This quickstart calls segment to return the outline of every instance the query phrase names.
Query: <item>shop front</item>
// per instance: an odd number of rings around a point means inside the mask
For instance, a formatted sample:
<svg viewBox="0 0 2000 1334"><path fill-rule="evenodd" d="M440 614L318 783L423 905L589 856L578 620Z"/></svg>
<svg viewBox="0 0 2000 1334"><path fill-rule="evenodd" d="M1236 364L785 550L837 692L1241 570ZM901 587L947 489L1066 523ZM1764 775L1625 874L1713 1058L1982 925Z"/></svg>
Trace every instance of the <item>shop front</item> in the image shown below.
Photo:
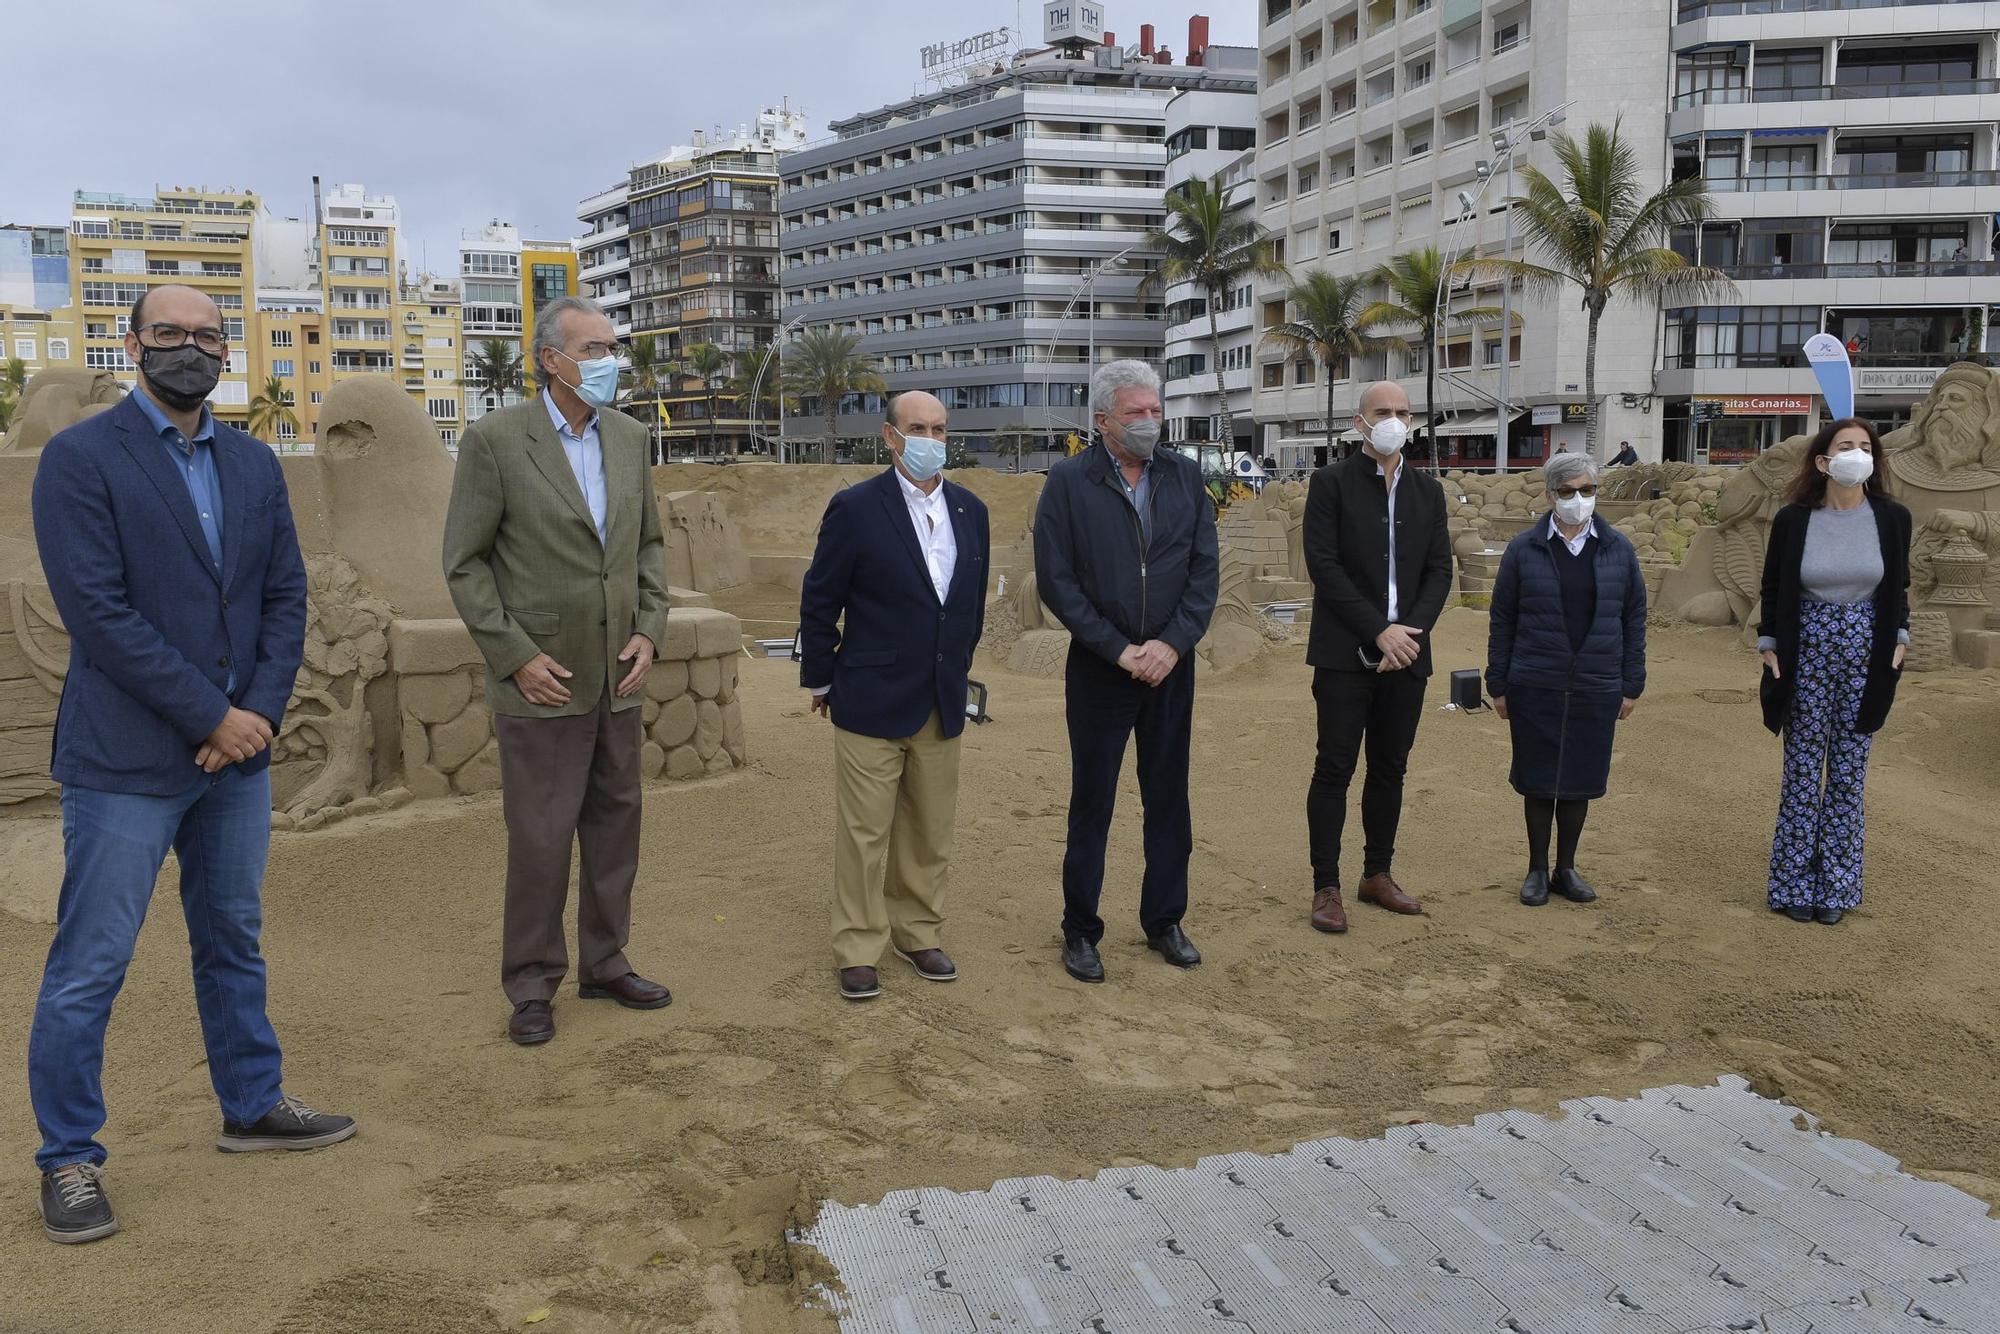
<svg viewBox="0 0 2000 1334"><path fill-rule="evenodd" d="M1695 396L1687 405L1692 462L1724 465L1752 462L1761 452L1791 436L1804 434L1815 411L1816 399L1809 394Z"/></svg>

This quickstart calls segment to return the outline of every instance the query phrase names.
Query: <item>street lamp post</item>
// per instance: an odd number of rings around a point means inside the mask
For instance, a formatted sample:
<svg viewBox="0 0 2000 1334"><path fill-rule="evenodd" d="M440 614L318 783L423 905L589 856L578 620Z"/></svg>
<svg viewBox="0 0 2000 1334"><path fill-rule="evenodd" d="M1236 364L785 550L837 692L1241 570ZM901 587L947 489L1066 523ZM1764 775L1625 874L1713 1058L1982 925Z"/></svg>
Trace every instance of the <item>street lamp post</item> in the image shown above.
<svg viewBox="0 0 2000 1334"><path fill-rule="evenodd" d="M1095 367L1095 305L1094 284L1106 268L1125 266L1127 256L1147 243L1141 241L1133 243L1094 265L1085 280L1067 303L1052 332L1048 350L1048 364L1053 364L1062 326L1073 312L1079 300L1089 294L1090 306L1086 315L1087 343L1086 384ZM1050 376L1044 373L1044 432L1052 438L1053 425ZM1090 429L1085 425L1077 428L1086 432Z"/></svg>
<svg viewBox="0 0 2000 1334"><path fill-rule="evenodd" d="M781 350L787 337L804 321L805 316L801 315L783 325L775 336L768 355L762 359L752 384L750 432L753 442L757 439L757 427L760 419L761 385L766 373L781 357ZM777 414L778 422L777 462L785 463L784 446L785 420L782 385L779 386Z"/></svg>

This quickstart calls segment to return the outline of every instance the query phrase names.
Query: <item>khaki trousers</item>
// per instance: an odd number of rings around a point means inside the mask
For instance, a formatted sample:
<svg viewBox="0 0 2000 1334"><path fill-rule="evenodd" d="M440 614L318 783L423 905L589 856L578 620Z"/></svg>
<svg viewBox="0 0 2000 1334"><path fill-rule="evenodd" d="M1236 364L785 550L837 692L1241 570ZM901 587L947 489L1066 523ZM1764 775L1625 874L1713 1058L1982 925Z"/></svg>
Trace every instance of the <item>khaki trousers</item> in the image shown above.
<svg viewBox="0 0 2000 1334"><path fill-rule="evenodd" d="M876 966L889 943L906 952L937 948L954 833L961 738L945 738L936 712L914 737L884 740L835 729L835 890L832 919L836 968Z"/></svg>
<svg viewBox="0 0 2000 1334"><path fill-rule="evenodd" d="M568 970L563 921L570 880L572 846L580 845L578 900L578 979L585 984L613 981L632 971L623 952L630 934L630 901L638 864L641 824L642 708L611 712L612 690L607 683L597 709L584 715L544 718L496 716L508 850L502 949L502 983L510 1003L553 999Z"/></svg>

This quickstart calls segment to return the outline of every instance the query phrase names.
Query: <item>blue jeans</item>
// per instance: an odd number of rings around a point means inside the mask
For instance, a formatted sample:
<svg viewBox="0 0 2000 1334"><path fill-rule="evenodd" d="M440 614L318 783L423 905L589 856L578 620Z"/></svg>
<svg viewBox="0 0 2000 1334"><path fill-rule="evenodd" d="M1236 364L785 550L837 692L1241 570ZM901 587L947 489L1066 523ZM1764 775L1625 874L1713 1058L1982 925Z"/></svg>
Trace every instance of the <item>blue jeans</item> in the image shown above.
<svg viewBox="0 0 2000 1334"><path fill-rule="evenodd" d="M62 792L65 866L55 927L27 1048L31 1102L44 1141L36 1162L43 1172L74 1162L102 1163L107 1152L95 1138L106 1120L101 1084L105 1031L169 846L178 856L197 1001L211 1079L226 1121L246 1126L262 1118L280 1099L280 1049L265 1011L266 975L258 944L261 921L261 885L269 845L270 785L268 770L249 776L229 765L174 797L141 796L69 787Z"/></svg>

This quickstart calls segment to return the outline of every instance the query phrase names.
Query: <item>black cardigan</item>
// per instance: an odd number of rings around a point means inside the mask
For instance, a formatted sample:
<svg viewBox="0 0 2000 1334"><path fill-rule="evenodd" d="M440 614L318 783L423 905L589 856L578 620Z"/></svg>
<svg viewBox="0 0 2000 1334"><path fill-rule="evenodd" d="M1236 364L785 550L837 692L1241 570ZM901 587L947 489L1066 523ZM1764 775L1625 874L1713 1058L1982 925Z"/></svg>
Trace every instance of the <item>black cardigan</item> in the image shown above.
<svg viewBox="0 0 2000 1334"><path fill-rule="evenodd" d="M1800 570L1812 508L1800 502L1784 506L1773 518L1762 576L1760 636L1774 639L1781 675L1774 680L1768 666L1764 669L1760 693L1765 725L1774 733L1781 732L1790 715L1796 683L1801 603ZM1908 559L1913 527L1910 510L1886 497L1869 496L1882 549L1884 575L1873 596L1874 634L1868 669L1855 728L1857 734L1872 734L1882 726L1892 705L1901 670L1892 665L1899 633L1908 629Z"/></svg>

